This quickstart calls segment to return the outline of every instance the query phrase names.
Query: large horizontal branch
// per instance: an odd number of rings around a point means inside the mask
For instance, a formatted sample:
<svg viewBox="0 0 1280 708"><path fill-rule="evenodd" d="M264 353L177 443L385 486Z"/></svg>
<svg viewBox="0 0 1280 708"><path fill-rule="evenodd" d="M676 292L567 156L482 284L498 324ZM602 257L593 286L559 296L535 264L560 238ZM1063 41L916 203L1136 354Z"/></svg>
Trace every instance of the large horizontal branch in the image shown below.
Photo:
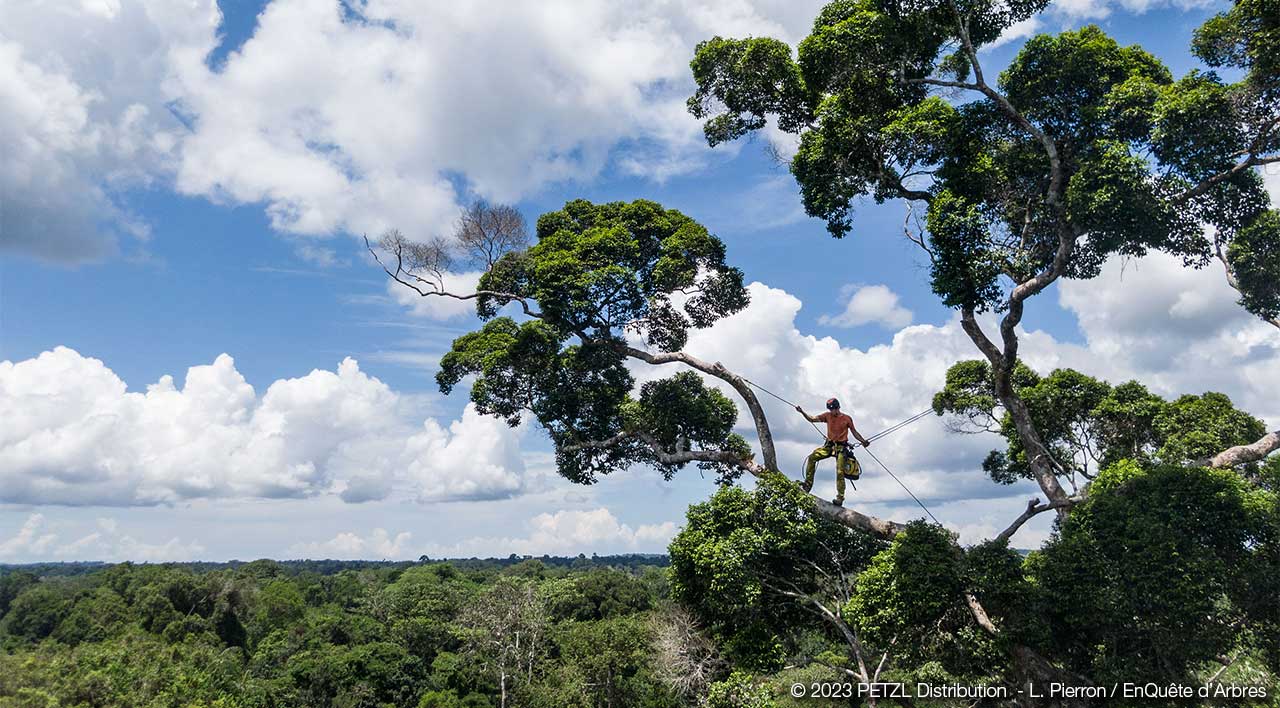
<svg viewBox="0 0 1280 708"><path fill-rule="evenodd" d="M564 450L604 449L631 439L641 440L649 446L658 462L670 465L680 465L692 462L710 462L732 465L760 479L781 474L755 462L753 458L742 458L736 452L720 450L688 450L668 453L657 439L647 433L636 431L624 431L603 440L583 441L564 446ZM835 505L809 493L818 514L846 527L867 531L878 537L889 540L906 529L904 524L864 514L849 508Z"/></svg>
<svg viewBox="0 0 1280 708"><path fill-rule="evenodd" d="M1267 434L1254 443L1232 447L1217 454L1208 462L1210 467L1217 468L1227 468L1258 461L1263 459L1273 452L1280 448L1280 429Z"/></svg>

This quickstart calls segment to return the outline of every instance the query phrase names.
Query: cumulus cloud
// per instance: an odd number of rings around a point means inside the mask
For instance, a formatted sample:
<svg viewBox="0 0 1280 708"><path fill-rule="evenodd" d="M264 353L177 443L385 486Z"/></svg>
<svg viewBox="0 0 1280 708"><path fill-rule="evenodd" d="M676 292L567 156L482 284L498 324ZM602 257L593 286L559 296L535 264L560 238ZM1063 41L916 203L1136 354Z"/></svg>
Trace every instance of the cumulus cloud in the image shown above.
<svg viewBox="0 0 1280 708"><path fill-rule="evenodd" d="M32 556L44 553L57 542L57 535L43 531L45 520L43 514L35 513L28 516L23 525L13 537L0 542L0 558L8 559L18 556Z"/></svg>
<svg viewBox="0 0 1280 708"><path fill-rule="evenodd" d="M603 4L580 0L512 4L495 13L486 5L385 0L355 4L329 0L274 0L261 11L253 35L213 67L207 60L218 44L221 16L214 1L127 0L119 3L5 3L0 9L0 138L3 247L62 261L83 260L111 252L119 235L146 236L147 224L131 215L121 195L131 186L159 182L219 202L263 204L275 229L296 234L375 233L390 224L426 238L453 220L461 188L497 200L515 200L554 182L591 178L612 163L624 172L660 180L701 166L708 154L697 123L682 105L692 86L687 64L695 42L716 34L777 36L793 42L801 38L821 2L715 0L707 3ZM312 245L302 255L326 262L326 252Z"/></svg>
<svg viewBox="0 0 1280 708"><path fill-rule="evenodd" d="M670 541L679 530L679 526L671 521L654 524L644 524L634 527L622 522L606 506L590 510L562 510L551 513L541 513L528 521L528 536L516 537L473 537L451 545L432 544L423 551L434 557L460 557L505 555L511 553L534 555L548 554L567 555L586 553L664 552Z"/></svg>
<svg viewBox="0 0 1280 708"><path fill-rule="evenodd" d="M159 0L121 3L0 3L0 95L0 181L0 250L17 251L56 261L73 262L96 258L115 250L121 238L135 242L148 236L148 224L131 213L119 195L129 188L148 184L173 169L185 127L165 106L165 88L178 66L199 61L213 46L219 14L214 0L180 3Z"/></svg>
<svg viewBox="0 0 1280 708"><path fill-rule="evenodd" d="M899 304L899 295L884 285L848 285L841 289L841 296L848 298L844 311L837 315L822 315L819 319L820 324L842 327L852 327L874 323L889 329L899 329L911 323L913 319L913 312Z"/></svg>
<svg viewBox="0 0 1280 708"><path fill-rule="evenodd" d="M393 539L385 529L377 528L365 537L353 532L342 532L326 542L296 544L290 547L289 553L306 558L361 559L401 559L407 557L407 548L413 534L406 532L398 533Z"/></svg>
<svg viewBox="0 0 1280 708"><path fill-rule="evenodd" d="M1045 347L1046 363L1059 362L1114 380L1137 378L1165 396L1214 390L1229 394L1237 404L1275 425L1280 423L1280 405L1265 383L1280 377L1280 332L1244 311L1237 303L1238 295L1227 283L1220 267L1215 262L1201 270L1185 268L1178 259L1161 253L1136 260L1113 259L1105 264L1100 277L1087 281L1064 281L1059 288L1060 304L1075 314L1087 345L1083 349L1069 346Z"/></svg>
<svg viewBox="0 0 1280 708"><path fill-rule="evenodd" d="M348 357L333 371L317 370L298 378L276 380L259 397L225 353L209 365L191 367L181 388L167 375L141 392L133 391L102 362L62 346L30 360L0 362L0 499L7 502L81 505L96 504L121 505L170 503L185 499L229 497L301 497L330 492L353 502L385 498L398 489L425 500L503 498L524 492L537 482L526 473L519 449L520 432L466 408L461 419L444 426L434 419L417 417L411 400L361 371L356 361Z"/></svg>

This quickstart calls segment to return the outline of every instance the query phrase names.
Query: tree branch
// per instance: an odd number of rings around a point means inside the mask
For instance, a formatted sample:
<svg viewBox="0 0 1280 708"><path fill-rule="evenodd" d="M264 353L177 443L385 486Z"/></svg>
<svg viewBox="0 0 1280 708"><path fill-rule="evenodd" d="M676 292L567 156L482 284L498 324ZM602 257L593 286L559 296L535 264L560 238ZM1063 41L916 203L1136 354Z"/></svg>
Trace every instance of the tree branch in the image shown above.
<svg viewBox="0 0 1280 708"><path fill-rule="evenodd" d="M403 268L403 259L397 248L396 252L397 262L394 272L382 261L377 252L372 246L367 236L364 236L366 247L380 267L395 281L413 290L423 297L433 296L444 297L465 301L487 296L502 300L518 302L527 316L541 319L542 315L530 307L526 298L510 293L486 290L480 290L467 294L452 293L444 290L443 283L435 283L424 279ZM416 284L405 279L405 275L421 283L429 284L433 289L425 291Z"/></svg>
<svg viewBox="0 0 1280 708"><path fill-rule="evenodd" d="M1215 254L1217 258L1223 265L1227 281L1230 286L1243 296L1243 291L1242 291L1233 268L1223 252L1221 242L1215 237L1214 242ZM1280 319L1261 317L1259 318L1275 327L1280 328Z"/></svg>
<svg viewBox="0 0 1280 708"><path fill-rule="evenodd" d="M651 353L619 342L616 347L628 356L653 365L672 363L682 363L704 373L723 380L735 389L745 402L753 418L765 465L768 469L779 470L777 456L771 431L761 404L750 386L744 379L725 368L720 362L710 363L683 352L671 352Z"/></svg>
<svg viewBox="0 0 1280 708"><path fill-rule="evenodd" d="M782 474L756 463L752 458L740 458L734 452L719 450L689 450L672 453L665 451L658 440L647 433L636 431L624 431L604 440L579 442L566 445L563 449L571 451L589 449L601 449L613 446L630 439L640 440L651 448L656 459L663 464L680 465L692 462L713 462L732 465L761 479ZM850 528L866 531L885 540L890 540L907 528L904 524L864 514L854 510L833 504L809 493L817 513L835 522Z"/></svg>
<svg viewBox="0 0 1280 708"><path fill-rule="evenodd" d="M1219 453L1208 461L1208 466L1214 468L1227 468L1258 461L1263 459L1276 450L1280 448L1280 430L1269 432L1254 443L1232 447Z"/></svg>
<svg viewBox="0 0 1280 708"><path fill-rule="evenodd" d="M1171 202L1178 203L1200 196L1216 185L1233 177L1243 171L1258 166L1280 162L1280 155L1260 156L1251 148L1246 157L1228 169L1203 180L1197 184L1171 197Z"/></svg>
<svg viewBox="0 0 1280 708"><path fill-rule="evenodd" d="M1066 508L1078 502L1079 498L1073 497L1063 501L1046 503L1036 498L1030 499L1024 512L1011 523L1009 527L996 536L993 540L1007 543L1014 534L1030 519L1039 514L1052 509Z"/></svg>

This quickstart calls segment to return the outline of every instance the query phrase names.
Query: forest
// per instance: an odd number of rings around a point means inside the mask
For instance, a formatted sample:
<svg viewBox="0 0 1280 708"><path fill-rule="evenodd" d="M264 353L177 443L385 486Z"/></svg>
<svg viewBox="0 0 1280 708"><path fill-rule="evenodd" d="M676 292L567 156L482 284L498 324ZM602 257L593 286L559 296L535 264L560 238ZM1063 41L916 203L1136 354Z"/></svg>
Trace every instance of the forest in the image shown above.
<svg viewBox="0 0 1280 708"><path fill-rule="evenodd" d="M0 705L41 707L134 706L415 706L439 708L506 706L679 706L680 694L661 676L660 640L677 641L683 615L672 606L664 557L628 556L401 563L320 561L213 564L6 567L0 577L0 643Z"/></svg>

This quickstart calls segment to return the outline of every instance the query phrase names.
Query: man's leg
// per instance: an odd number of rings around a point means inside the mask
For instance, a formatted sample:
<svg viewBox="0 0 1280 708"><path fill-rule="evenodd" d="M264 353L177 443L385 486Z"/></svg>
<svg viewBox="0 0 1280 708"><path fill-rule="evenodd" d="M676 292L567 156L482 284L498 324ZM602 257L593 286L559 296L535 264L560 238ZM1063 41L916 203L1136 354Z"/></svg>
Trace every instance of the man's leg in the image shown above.
<svg viewBox="0 0 1280 708"><path fill-rule="evenodd" d="M810 454L806 460L805 469L805 478L800 488L807 493L811 491L814 482L816 463L831 456L831 452L828 447L824 445L816 449Z"/></svg>
<svg viewBox="0 0 1280 708"><path fill-rule="evenodd" d="M846 453L841 452L836 454L836 496L832 503L838 506L842 505L845 494L845 479L847 460Z"/></svg>

